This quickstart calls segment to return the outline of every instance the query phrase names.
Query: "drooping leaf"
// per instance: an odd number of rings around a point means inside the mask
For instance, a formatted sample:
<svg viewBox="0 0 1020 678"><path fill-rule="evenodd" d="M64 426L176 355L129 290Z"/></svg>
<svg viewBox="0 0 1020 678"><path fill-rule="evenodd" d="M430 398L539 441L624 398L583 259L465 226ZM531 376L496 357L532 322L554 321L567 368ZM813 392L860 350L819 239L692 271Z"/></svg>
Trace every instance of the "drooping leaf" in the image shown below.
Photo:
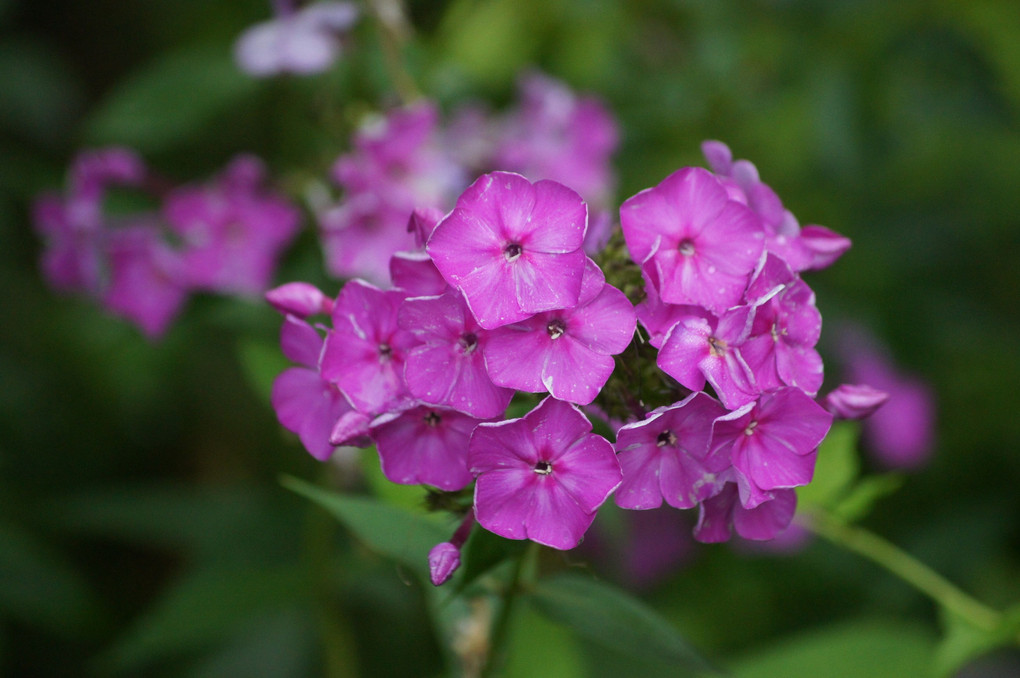
<svg viewBox="0 0 1020 678"><path fill-rule="evenodd" d="M532 678L537 675L555 676L559 678L580 678L584 675L581 651L568 628L553 622L533 609L533 605L522 605L516 612L511 624L506 664L503 671L506 678Z"/></svg>
<svg viewBox="0 0 1020 678"><path fill-rule="evenodd" d="M518 558L527 546L528 542L521 540L509 540L494 534L480 527L476 527L462 549L460 577L455 581L459 590L468 586L480 576L502 563L514 558Z"/></svg>
<svg viewBox="0 0 1020 678"><path fill-rule="evenodd" d="M86 128L86 142L93 144L126 144L144 153L160 151L191 137L217 115L231 108L240 108L243 101L253 95L257 88L257 81L242 73L234 63L229 49L222 44L215 47L191 46L166 53L142 67L112 92L93 115Z"/></svg>
<svg viewBox="0 0 1020 678"><path fill-rule="evenodd" d="M903 485L903 476L892 473L872 476L861 479L833 508L833 513L849 523L859 520L869 513L876 503L881 499L896 492Z"/></svg>
<svg viewBox="0 0 1020 678"><path fill-rule="evenodd" d="M427 554L434 545L450 538L447 530L431 520L423 513L416 513L369 498L343 495L325 490L293 477L285 476L280 481L287 488L317 504L328 511L356 537L370 549L382 555L394 559L426 580L428 576Z"/></svg>
<svg viewBox="0 0 1020 678"><path fill-rule="evenodd" d="M299 564L269 568L247 563L224 566L194 571L167 589L162 598L155 603L99 661L101 667L114 672L130 671L185 652L201 650L247 628L252 620L264 615L270 615L302 605L310 599L306 566Z"/></svg>
<svg viewBox="0 0 1020 678"><path fill-rule="evenodd" d="M539 582L530 595L538 610L550 619L570 627L581 637L619 652L644 660L656 660L670 662L676 667L676 676L709 674L714 672L712 665L694 649L668 621L644 603L620 590L593 578L568 573L550 577Z"/></svg>

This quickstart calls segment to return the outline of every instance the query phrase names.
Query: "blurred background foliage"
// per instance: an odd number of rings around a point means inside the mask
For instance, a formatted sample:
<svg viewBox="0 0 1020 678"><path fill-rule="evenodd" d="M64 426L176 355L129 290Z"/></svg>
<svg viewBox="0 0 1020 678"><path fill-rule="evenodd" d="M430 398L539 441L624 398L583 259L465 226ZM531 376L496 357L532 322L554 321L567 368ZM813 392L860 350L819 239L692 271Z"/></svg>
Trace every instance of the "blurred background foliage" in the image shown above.
<svg viewBox="0 0 1020 678"><path fill-rule="evenodd" d="M360 113L395 102L373 22L359 23L346 57L326 75L256 82L234 68L229 48L243 28L270 15L263 0L1 1L0 6L0 282L4 311L0 331L0 673L15 676L436 676L445 651L426 623L426 598L394 564L366 553L317 509L278 485L280 472L312 480L327 474L277 424L268 402L268 383L283 363L275 350L279 318L263 304L208 297L195 301L163 341L153 344L84 300L58 297L45 288L36 266L41 247L30 227L29 202L41 190L58 188L75 150L110 143L136 147L157 170L179 181L205 178L239 151L259 153L287 187L323 172L341 151ZM537 67L605 100L623 130L617 162L621 200L683 165L701 164L700 140L719 138L752 162L803 223L822 223L852 238L855 247L833 268L812 276L831 347L844 321L859 320L888 342L898 363L932 383L939 397L938 443L930 464L877 506L865 522L996 608L1020 602L1020 400L1020 16L1014 0L761 0L738 2L707 0L416 0L407 7L414 34L404 56L421 89L448 107L467 99L507 103L519 73ZM825 543L814 542L795 554L771 555L721 546L699 548L671 573L638 590L712 660L742 676L924 676L939 629L933 604L884 572ZM593 646L524 607L515 625L510 675L673 675L668 667L642 666ZM277 280L314 280L331 292L310 232L300 240ZM1020 675L1015 654L1001 653L978 662L966 675ZM626 537L619 514L600 515L606 544ZM595 553L593 566L611 580L626 580L610 556Z"/></svg>

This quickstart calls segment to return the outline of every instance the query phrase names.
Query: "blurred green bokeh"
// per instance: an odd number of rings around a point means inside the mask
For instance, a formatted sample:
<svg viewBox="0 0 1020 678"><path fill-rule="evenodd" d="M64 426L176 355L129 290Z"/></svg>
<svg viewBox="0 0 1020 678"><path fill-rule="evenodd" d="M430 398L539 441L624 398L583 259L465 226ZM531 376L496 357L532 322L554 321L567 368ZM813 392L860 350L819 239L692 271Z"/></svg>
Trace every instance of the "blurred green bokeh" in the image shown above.
<svg viewBox="0 0 1020 678"><path fill-rule="evenodd" d="M243 28L270 15L263 0L2 1L0 5L0 288L4 296L0 341L0 674L15 676L437 676L444 651L425 625L426 598L393 565L362 552L307 503L279 486L280 472L314 480L324 472L277 423L268 402L268 381L282 363L274 353L279 318L262 304L209 297L195 300L163 341L154 344L84 300L57 296L44 286L36 265L41 246L30 228L29 207L34 194L61 187L68 160L83 146L118 143L136 147L159 171L181 182L210 175L238 151L256 152L286 183L322 171L341 151L359 113L394 101L373 23L361 22L344 61L324 75L256 82L233 68L229 48ZM660 0L417 0L407 7L415 33L404 57L422 89L448 107L469 97L507 103L519 73L536 67L604 99L619 119L623 141L616 162L621 200L683 165L702 164L699 142L714 137L750 160L803 223L821 223L853 239L854 247L833 268L809 277L826 323L823 350L845 322L859 321L887 341L898 363L931 383L939 396L938 444L930 464L877 506L865 522L997 609L1020 602L1020 311L1020 15L1015 0L763 0L739 2ZM743 676L918 676L939 632L932 603L876 568L821 542L798 553L767 557L707 546L686 567L642 594L711 659ZM634 667L542 621L517 624L516 637L552 673L530 672L527 657L513 658L512 675L672 675L666 667ZM307 279L332 290L308 234L285 263L278 280ZM1017 675L1016 658L1006 656L999 675ZM852 663L866 651L884 661Z"/></svg>

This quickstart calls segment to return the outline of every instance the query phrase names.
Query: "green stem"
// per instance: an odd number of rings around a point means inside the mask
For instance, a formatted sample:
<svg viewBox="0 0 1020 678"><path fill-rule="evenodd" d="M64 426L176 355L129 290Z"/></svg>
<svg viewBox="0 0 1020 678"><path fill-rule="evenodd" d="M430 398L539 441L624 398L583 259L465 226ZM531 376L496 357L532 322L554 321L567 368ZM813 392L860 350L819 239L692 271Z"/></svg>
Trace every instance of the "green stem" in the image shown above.
<svg viewBox="0 0 1020 678"><path fill-rule="evenodd" d="M885 539L863 528L848 524L820 509L812 509L802 524L812 531L837 545L864 557L883 567L935 601L946 610L967 621L975 627L987 631L995 630L1002 621L1002 614L972 597L926 565Z"/></svg>
<svg viewBox="0 0 1020 678"><path fill-rule="evenodd" d="M534 576L535 561L540 547L536 542L530 542L522 553L503 592L501 609L493 625L489 649L485 664L480 674L480 678L492 678L498 675L504 664L510 623L519 593L528 587L528 583Z"/></svg>
<svg viewBox="0 0 1020 678"><path fill-rule="evenodd" d="M423 96L406 68L402 56L403 45L410 30L401 0L367 0L380 28L380 39L386 66L394 87L403 103L410 104Z"/></svg>

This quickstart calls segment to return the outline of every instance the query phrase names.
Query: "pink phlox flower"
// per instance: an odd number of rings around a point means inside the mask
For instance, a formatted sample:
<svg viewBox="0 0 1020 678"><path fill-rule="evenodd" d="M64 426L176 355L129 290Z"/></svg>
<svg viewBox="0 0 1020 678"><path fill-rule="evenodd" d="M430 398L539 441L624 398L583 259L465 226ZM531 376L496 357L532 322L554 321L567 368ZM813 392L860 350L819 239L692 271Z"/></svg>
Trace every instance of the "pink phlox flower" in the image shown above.
<svg viewBox="0 0 1020 678"><path fill-rule="evenodd" d="M446 406L478 418L490 418L503 414L513 395L513 390L495 385L487 372L483 351L490 334L478 325L459 293L453 290L439 296L407 299L401 307L398 316L398 324L420 343L407 351L405 366L405 378L411 394L425 403Z"/></svg>
<svg viewBox="0 0 1020 678"><path fill-rule="evenodd" d="M469 447L469 468L476 477L474 503L477 521L490 532L511 539L528 539L558 549L571 549L576 547L591 524L598 508L621 482L622 474L612 444L592 432L589 420L574 405L549 397L522 418L478 425L471 437Z"/></svg>
<svg viewBox="0 0 1020 678"><path fill-rule="evenodd" d="M587 209L580 196L565 186L545 179L533 184L519 174L496 172L481 176L458 198L455 209L435 228L426 249L448 283L462 292L482 328L490 329L522 320L536 313L575 306L580 292L586 258L581 248L587 224Z"/></svg>
<svg viewBox="0 0 1020 678"><path fill-rule="evenodd" d="M102 304L115 313L133 322L152 340L163 335L186 302L188 292L185 286L179 256L160 237L158 227L150 221L152 217L142 216L142 223L111 231L108 240L109 281L102 295Z"/></svg>
<svg viewBox="0 0 1020 678"><path fill-rule="evenodd" d="M626 425L619 429L615 446L623 472L623 480L615 496L616 505L629 509L651 509L660 506L664 498L669 505L682 509L690 508L718 492L716 475L730 466L727 459L713 465L719 458L707 458L713 421L726 414L726 410L714 399L702 392L697 392L670 406L656 409L644 420Z"/></svg>
<svg viewBox="0 0 1020 678"><path fill-rule="evenodd" d="M323 314L330 314L333 306L333 301L312 284L301 282L290 282L282 285L268 291L265 295L267 302L284 315L292 315L302 319L312 315Z"/></svg>
<svg viewBox="0 0 1020 678"><path fill-rule="evenodd" d="M614 185L610 159L618 144L618 133L615 121L603 104L597 98L576 96L565 84L541 74L531 73L521 79L519 86L521 101L519 108L506 116L500 136L501 140L492 165L499 168L518 172L532 180L549 179L571 186L588 201L601 206L608 205Z"/></svg>
<svg viewBox="0 0 1020 678"><path fill-rule="evenodd" d="M391 256L389 264L389 273L394 287L404 292L406 296L410 297L439 295L451 289L428 255L423 252L397 252Z"/></svg>
<svg viewBox="0 0 1020 678"><path fill-rule="evenodd" d="M751 337L742 345L742 356L754 375L759 389L770 390L784 385L795 386L811 395L816 394L823 382L823 362L815 347L820 335L822 318L815 304L814 293L800 278L784 286L782 291L757 308Z"/></svg>
<svg viewBox="0 0 1020 678"><path fill-rule="evenodd" d="M422 405L407 410L382 414L371 423L369 434L376 444L384 475L392 482L400 484L424 484L448 491L460 490L473 480L467 464L469 436L480 420L450 409Z"/></svg>
<svg viewBox="0 0 1020 678"><path fill-rule="evenodd" d="M735 482L727 482L716 495L702 502L699 508L699 518L694 530L694 538L704 543L717 543L729 540L732 530L745 539L756 540L769 540L774 538L790 526L796 507L796 493L791 490L775 490L770 498L751 508L747 508L741 503L737 486Z"/></svg>
<svg viewBox="0 0 1020 678"><path fill-rule="evenodd" d="M716 394L728 409L733 409L755 400L760 391L741 353L741 347L750 335L756 309L748 306L738 306L724 312L718 319L710 315L706 317L695 309L692 313L681 318L666 335L657 358L658 366L682 385L694 391L701 391L707 382L711 384Z"/></svg>
<svg viewBox="0 0 1020 678"><path fill-rule="evenodd" d="M334 447L330 442L331 431L339 417L352 408L336 386L323 379L319 372L318 365L323 346L323 338L311 325L295 316L287 314L281 332L281 345L284 355L300 366L288 368L275 379L271 393L271 403L282 426L297 435L305 448L312 456L321 461L327 460L334 453Z"/></svg>
<svg viewBox="0 0 1020 678"><path fill-rule="evenodd" d="M818 270L829 266L850 247L850 240L824 227L814 225L801 228L795 216L783 207L782 202L771 188L760 180L759 172L752 162L745 160L734 160L727 145L718 141L705 141L702 145L703 153L713 171L728 184L732 195L746 204L762 219L766 235L766 249L782 258L796 271Z"/></svg>
<svg viewBox="0 0 1020 678"><path fill-rule="evenodd" d="M440 209L432 207L414 208L408 221L407 229L414 237L416 247L423 248L437 225L445 215Z"/></svg>
<svg viewBox="0 0 1020 678"><path fill-rule="evenodd" d="M654 270L646 269L641 272L645 282L644 289L645 297L635 308L637 319L649 334L649 344L656 348L661 348L664 341L672 328L680 321L692 317L702 318L707 321L714 316L702 307L687 305L664 303L659 296L655 282L651 279L655 274Z"/></svg>
<svg viewBox="0 0 1020 678"><path fill-rule="evenodd" d="M615 226L612 213L606 210L599 210L590 215L588 227L582 246L587 256L594 257L604 250L611 238Z"/></svg>
<svg viewBox="0 0 1020 678"><path fill-rule="evenodd" d="M827 394L820 404L837 419L852 420L864 419L870 416L889 400L890 394L866 384L841 384Z"/></svg>
<svg viewBox="0 0 1020 678"><path fill-rule="evenodd" d="M659 295L667 303L699 305L717 313L740 303L751 274L759 261L763 246L762 221L743 204L730 199L724 186L709 172L700 168L684 168L668 176L656 187L644 190L624 202L620 209L621 224L627 245L633 260L655 272L648 277L657 283Z"/></svg>
<svg viewBox="0 0 1020 678"><path fill-rule="evenodd" d="M387 203L379 195L369 192L355 194L320 213L318 217L322 244L326 261L326 268L331 275L342 278L360 277L377 284L389 283L389 262L392 255L399 251L413 249L415 237L407 231L407 210Z"/></svg>
<svg viewBox="0 0 1020 678"><path fill-rule="evenodd" d="M269 191L264 187L265 169L261 161L252 156L237 156L220 176L205 186L183 186L172 191L165 199L162 211L166 224L182 241L181 253L184 273L190 286L210 291L246 295L261 294L270 282L280 255L297 233L300 217L298 211L281 196Z"/></svg>
<svg viewBox="0 0 1020 678"><path fill-rule="evenodd" d="M355 4L348 2L317 2L296 11L291 10L280 12L275 19L253 25L243 32L234 45L235 59L240 69L256 77L266 77L284 73L307 75L324 71L337 59L341 49L340 37L356 22L359 13Z"/></svg>
<svg viewBox="0 0 1020 678"><path fill-rule="evenodd" d="M493 330L484 349L485 363L493 382L502 386L532 392L548 391L553 397L583 405L592 402L610 376L615 366L613 356L623 351L632 339L636 324L635 310L623 293L605 282L604 275L595 263L588 259L577 306L537 314L520 322Z"/></svg>
<svg viewBox="0 0 1020 678"><path fill-rule="evenodd" d="M774 491L806 485L812 479L818 447L830 428L833 417L801 390L793 387L785 387L762 395L759 399L718 418L713 425L710 455L731 459L743 508L752 508L774 497Z"/></svg>
<svg viewBox="0 0 1020 678"><path fill-rule="evenodd" d="M430 572L430 579L434 586L439 586L446 582L460 565L460 550L468 538L475 523L475 517L473 507L467 513L449 541L439 543L431 549L428 555L428 560Z"/></svg>
<svg viewBox="0 0 1020 678"><path fill-rule="evenodd" d="M323 378L337 385L355 408L364 415L373 416L394 408L400 403L410 398L403 377L406 351L416 343L412 334L398 327L397 314L404 297L400 291L384 291L360 280L351 280L343 287L333 307L332 328L327 335L320 365Z"/></svg>

